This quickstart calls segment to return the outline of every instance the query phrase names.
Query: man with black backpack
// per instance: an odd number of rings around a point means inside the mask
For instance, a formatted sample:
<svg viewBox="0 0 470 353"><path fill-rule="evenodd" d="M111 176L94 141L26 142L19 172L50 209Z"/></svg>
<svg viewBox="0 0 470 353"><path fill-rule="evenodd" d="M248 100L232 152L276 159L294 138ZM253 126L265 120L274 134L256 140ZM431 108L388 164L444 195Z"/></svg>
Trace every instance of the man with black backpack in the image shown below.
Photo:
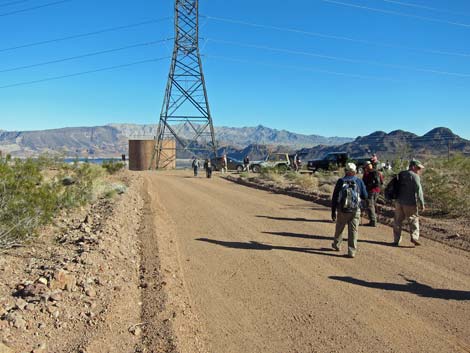
<svg viewBox="0 0 470 353"><path fill-rule="evenodd" d="M366 209L369 220L369 222L366 226L376 227L377 220L376 213L376 203L377 199L382 187L384 179L382 173L375 169L371 161L367 161L365 164L363 179L362 179L366 187L368 195L366 203L367 208Z"/></svg>
<svg viewBox="0 0 470 353"><path fill-rule="evenodd" d="M363 181L356 176L356 165L353 163L346 163L345 176L337 181L332 197L331 216L333 221L336 221L336 226L334 239L332 246L334 250L339 251L342 241L344 228L348 225L348 257L353 258L355 257L357 249L358 230L360 221L361 207L361 200L367 199L368 195Z"/></svg>
<svg viewBox="0 0 470 353"><path fill-rule="evenodd" d="M394 245L399 246L401 239L402 224L407 219L410 225L411 241L416 247L422 244L419 241L419 219L418 204L421 211L425 211L423 192L420 180L420 176L424 169L424 165L419 161L414 159L410 161L408 170L400 172L390 183L386 188L394 190L387 190L387 198L396 199L393 231L394 235Z"/></svg>

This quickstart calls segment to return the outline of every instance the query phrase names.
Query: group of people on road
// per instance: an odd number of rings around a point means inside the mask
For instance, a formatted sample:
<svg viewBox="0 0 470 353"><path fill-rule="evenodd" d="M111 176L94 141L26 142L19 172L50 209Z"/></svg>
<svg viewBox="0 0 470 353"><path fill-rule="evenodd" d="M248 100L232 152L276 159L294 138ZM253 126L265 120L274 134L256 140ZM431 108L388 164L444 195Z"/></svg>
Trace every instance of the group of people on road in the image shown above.
<svg viewBox="0 0 470 353"><path fill-rule="evenodd" d="M209 178L213 177L212 176L212 169L211 160L207 158L207 159L204 160L203 167L206 173L206 177ZM195 177L197 177L201 166L200 160L195 157L193 157L192 164L193 172Z"/></svg>
<svg viewBox="0 0 470 353"><path fill-rule="evenodd" d="M344 230L348 226L348 257L352 258L356 257L358 233L361 216L361 209L365 209L369 220L366 226L376 227L377 223L376 206L377 199L383 185L384 178L381 172L376 168L378 161L375 155L365 165L362 180L356 176L357 168L354 163L347 163L344 176L337 181L332 195L331 218L336 224L334 239L331 247L336 251L340 251ZM409 170L402 171L392 180L394 191L395 208L393 232L393 246L399 246L402 239L401 233L404 220L408 220L410 224L411 242L416 246L421 245L419 238L419 211L425 211L424 200L420 177L425 166L419 161L414 159L409 162Z"/></svg>

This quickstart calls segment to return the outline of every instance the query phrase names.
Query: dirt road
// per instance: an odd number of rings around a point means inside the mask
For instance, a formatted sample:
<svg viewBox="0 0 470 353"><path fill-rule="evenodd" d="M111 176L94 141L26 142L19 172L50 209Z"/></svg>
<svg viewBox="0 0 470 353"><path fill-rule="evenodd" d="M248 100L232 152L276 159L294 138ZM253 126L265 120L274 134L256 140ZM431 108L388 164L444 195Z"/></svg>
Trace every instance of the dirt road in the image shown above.
<svg viewBox="0 0 470 353"><path fill-rule="evenodd" d="M191 177L188 172L145 173L144 178L156 231L148 233L142 247L158 243L158 254L168 298L168 307L173 309L173 326L181 352L247 353L264 352L470 352L470 253L450 248L436 242L424 240L424 246L413 248L406 236L401 248L390 247L391 229L383 225L375 229L360 227L359 253L354 260L344 257L347 250L337 253L330 248L334 226L329 220L330 213L327 208L287 196L272 194L238 185L218 177L211 179ZM149 251L145 260L151 265L154 252Z"/></svg>

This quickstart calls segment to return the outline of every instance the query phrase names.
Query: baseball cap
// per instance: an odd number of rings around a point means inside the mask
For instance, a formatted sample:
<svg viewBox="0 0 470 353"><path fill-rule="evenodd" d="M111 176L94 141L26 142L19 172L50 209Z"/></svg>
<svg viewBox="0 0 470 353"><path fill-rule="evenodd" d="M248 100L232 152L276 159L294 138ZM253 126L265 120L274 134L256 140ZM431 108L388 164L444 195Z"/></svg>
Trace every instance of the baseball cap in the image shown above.
<svg viewBox="0 0 470 353"><path fill-rule="evenodd" d="M412 159L409 164L410 167L413 167L414 166L420 169L421 169L425 168L423 164L418 160L416 159Z"/></svg>
<svg viewBox="0 0 470 353"><path fill-rule="evenodd" d="M348 172L356 172L357 168L356 170L356 165L353 163L347 163L345 167L345 171Z"/></svg>

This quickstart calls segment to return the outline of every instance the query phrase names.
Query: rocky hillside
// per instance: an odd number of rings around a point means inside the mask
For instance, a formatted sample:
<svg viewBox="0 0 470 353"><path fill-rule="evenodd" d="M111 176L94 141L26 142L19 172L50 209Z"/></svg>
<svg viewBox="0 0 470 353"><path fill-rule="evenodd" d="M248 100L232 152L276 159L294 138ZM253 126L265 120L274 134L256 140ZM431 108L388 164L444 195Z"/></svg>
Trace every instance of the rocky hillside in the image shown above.
<svg viewBox="0 0 470 353"><path fill-rule="evenodd" d="M470 141L462 138L454 133L448 128L438 127L421 136L401 130L396 130L389 133L378 131L366 136L357 137L354 141L336 146L316 146L312 148L301 149L301 152L305 154L304 158L309 159L319 158L327 153L341 151L357 157L377 153L382 160L386 159L418 157L423 157L431 155L436 156L442 156L450 153L470 153Z"/></svg>
<svg viewBox="0 0 470 353"><path fill-rule="evenodd" d="M107 126L66 128L40 131L19 131L9 132L0 130L0 150L4 153L9 153L15 156L34 156L44 153L60 153L66 156L115 157L127 152L128 138L153 138L156 133L156 125L116 124L112 124ZM233 146L228 148L242 149L251 144L264 145L285 145L294 148L311 147L319 144L328 145L339 144L353 140L349 138L325 137L314 135L307 135L292 133L285 130L271 129L260 125L256 127L233 128L227 127L215 127L216 135L220 146ZM182 126L181 133L182 137L192 137L188 127Z"/></svg>

